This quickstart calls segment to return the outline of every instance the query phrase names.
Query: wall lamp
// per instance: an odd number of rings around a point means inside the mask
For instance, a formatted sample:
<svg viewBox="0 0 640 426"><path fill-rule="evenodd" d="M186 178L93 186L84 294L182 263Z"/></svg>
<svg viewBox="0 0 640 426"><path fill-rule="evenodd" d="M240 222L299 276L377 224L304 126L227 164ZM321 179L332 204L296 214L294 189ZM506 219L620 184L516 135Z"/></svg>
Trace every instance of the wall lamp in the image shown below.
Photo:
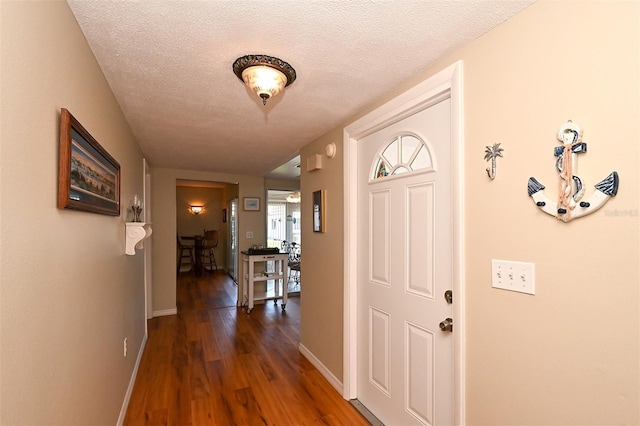
<svg viewBox="0 0 640 426"><path fill-rule="evenodd" d="M203 206L198 206L192 205L194 206L190 206L190 210L192 214L197 215L198 215L204 211Z"/></svg>

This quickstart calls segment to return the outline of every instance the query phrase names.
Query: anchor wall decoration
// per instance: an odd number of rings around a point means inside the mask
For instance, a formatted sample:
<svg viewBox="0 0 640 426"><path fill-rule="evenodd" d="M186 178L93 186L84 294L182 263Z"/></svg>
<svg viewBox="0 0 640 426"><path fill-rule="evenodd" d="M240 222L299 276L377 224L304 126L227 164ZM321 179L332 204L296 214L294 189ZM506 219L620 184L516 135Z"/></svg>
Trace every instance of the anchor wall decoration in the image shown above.
<svg viewBox="0 0 640 426"><path fill-rule="evenodd" d="M587 152L587 144L582 141L582 129L570 120L558 130L557 139L563 143L554 149L554 156L557 157L556 164L556 169L559 175L558 185L559 191L557 202L550 199L542 192L546 188L532 176L528 180L528 193L540 209L546 213L566 223L573 219L591 214L603 206L613 196L617 194L619 182L618 174L615 170L595 186L596 191L586 200L582 201L585 191L582 181L577 175L577 155Z"/></svg>

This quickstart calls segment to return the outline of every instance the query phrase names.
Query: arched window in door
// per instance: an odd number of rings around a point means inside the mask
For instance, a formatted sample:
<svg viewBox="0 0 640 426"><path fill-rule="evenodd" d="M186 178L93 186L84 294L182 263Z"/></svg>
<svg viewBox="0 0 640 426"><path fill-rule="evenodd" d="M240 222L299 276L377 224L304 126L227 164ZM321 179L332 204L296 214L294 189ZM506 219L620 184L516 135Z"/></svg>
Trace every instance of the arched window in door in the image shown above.
<svg viewBox="0 0 640 426"><path fill-rule="evenodd" d="M425 141L412 134L405 134L394 137L387 146L383 148L374 161L375 166L372 171L371 180L380 179L389 176L418 171L427 171L434 170L434 166L428 145Z"/></svg>

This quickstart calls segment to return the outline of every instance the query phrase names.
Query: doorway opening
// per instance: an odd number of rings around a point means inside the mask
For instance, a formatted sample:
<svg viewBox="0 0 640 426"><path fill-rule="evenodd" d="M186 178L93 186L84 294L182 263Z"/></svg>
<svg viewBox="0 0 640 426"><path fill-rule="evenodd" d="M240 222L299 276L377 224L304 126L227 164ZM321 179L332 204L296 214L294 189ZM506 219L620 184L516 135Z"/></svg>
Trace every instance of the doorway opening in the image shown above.
<svg viewBox="0 0 640 426"><path fill-rule="evenodd" d="M289 253L288 294L294 294L299 293L301 288L300 263L302 247L300 219L300 206L301 196L299 191L285 190L273 190L269 189L267 192L267 247L276 247L285 252Z"/></svg>
<svg viewBox="0 0 640 426"><path fill-rule="evenodd" d="M301 244L300 209L300 203L301 197L299 191L268 190L267 240L267 247L281 247L283 241Z"/></svg>
<svg viewBox="0 0 640 426"><path fill-rule="evenodd" d="M237 213L238 183L184 180L177 179L176 184L176 229L179 252L177 258L177 275L191 274L197 277L228 272L237 283L235 275L237 270L237 255L229 248L236 248L237 244L231 238L233 230L237 235ZM191 259L182 259L185 255L184 247L191 247ZM207 237L211 235L214 230L215 244L210 244Z"/></svg>

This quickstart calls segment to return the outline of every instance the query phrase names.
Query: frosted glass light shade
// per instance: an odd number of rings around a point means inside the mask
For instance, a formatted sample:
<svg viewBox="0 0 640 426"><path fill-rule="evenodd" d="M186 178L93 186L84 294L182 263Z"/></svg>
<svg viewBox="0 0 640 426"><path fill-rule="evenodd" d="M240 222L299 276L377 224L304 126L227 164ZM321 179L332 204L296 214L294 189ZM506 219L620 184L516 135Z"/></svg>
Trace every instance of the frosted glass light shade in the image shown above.
<svg viewBox="0 0 640 426"><path fill-rule="evenodd" d="M286 85L287 79L283 73L273 68L266 66L254 66L246 69L241 73L244 81L254 93L263 99L263 104L265 104L268 99L279 94Z"/></svg>
<svg viewBox="0 0 640 426"><path fill-rule="evenodd" d="M234 72L238 78L242 81L255 93L263 100L263 104L266 105L266 101L279 93L296 80L296 72L288 63L278 58L265 55L246 55L237 59L232 66Z"/></svg>
<svg viewBox="0 0 640 426"><path fill-rule="evenodd" d="M301 201L301 195L299 192L295 192L286 197L286 201L290 203L300 203Z"/></svg>

